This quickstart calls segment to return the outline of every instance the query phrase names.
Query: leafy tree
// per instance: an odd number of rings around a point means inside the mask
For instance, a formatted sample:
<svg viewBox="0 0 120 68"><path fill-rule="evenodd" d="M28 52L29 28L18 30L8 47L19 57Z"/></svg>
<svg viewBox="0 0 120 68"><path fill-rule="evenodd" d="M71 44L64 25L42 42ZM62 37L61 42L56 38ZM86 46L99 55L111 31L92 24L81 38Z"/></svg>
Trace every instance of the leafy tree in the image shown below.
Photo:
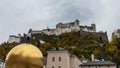
<svg viewBox="0 0 120 68"><path fill-rule="evenodd" d="M119 59L120 53L120 38L115 38L117 39L113 39L106 48L107 56L108 54L108 59L119 64L120 66L120 57Z"/></svg>

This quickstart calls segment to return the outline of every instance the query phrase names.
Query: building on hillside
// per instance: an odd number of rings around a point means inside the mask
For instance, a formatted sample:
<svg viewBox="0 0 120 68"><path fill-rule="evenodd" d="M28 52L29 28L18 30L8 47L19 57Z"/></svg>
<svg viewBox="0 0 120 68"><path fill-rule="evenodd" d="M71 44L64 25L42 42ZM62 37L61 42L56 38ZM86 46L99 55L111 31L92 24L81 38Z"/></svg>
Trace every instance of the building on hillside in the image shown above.
<svg viewBox="0 0 120 68"><path fill-rule="evenodd" d="M37 31L31 31L26 34L24 32L23 36L20 37L20 43L29 43L40 42L42 44L46 43L44 42L46 41L43 41L46 36L45 34L41 33L40 32L36 30Z"/></svg>
<svg viewBox="0 0 120 68"><path fill-rule="evenodd" d="M47 51L47 61L45 66L43 67L48 68L79 68L79 65L83 63L77 58L77 57L66 50L64 48L58 47L59 48L55 48L49 51Z"/></svg>
<svg viewBox="0 0 120 68"><path fill-rule="evenodd" d="M120 29L118 29L116 30L112 33L112 39L120 38Z"/></svg>
<svg viewBox="0 0 120 68"><path fill-rule="evenodd" d="M48 29L43 29L42 32L47 35L56 35L56 29L52 29L46 28Z"/></svg>
<svg viewBox="0 0 120 68"><path fill-rule="evenodd" d="M25 36L29 37L32 42L38 41L41 42L44 37L44 35L42 31L40 30L33 30L31 29L27 32L29 33ZM43 42L44 42L44 41L43 40Z"/></svg>
<svg viewBox="0 0 120 68"><path fill-rule="evenodd" d="M117 64L113 62L109 61L91 61L81 64L79 68L117 68Z"/></svg>
<svg viewBox="0 0 120 68"><path fill-rule="evenodd" d="M91 24L91 26L84 26L80 25L80 24L79 20L75 20L74 22L66 23L62 24L64 23L59 23L57 24L55 29L51 29L47 28L48 29L43 29L42 32L47 35L61 35L62 33L66 33L70 32L74 31L72 32L77 31L81 31L92 32L96 32L96 25L95 24Z"/></svg>
<svg viewBox="0 0 120 68"><path fill-rule="evenodd" d="M20 43L20 37L19 36L11 35L9 37L8 43Z"/></svg>
<svg viewBox="0 0 120 68"><path fill-rule="evenodd" d="M0 59L0 68L5 68L5 62L4 61Z"/></svg>
<svg viewBox="0 0 120 68"><path fill-rule="evenodd" d="M98 36L100 40L104 40L109 41L108 39L107 32L101 32L103 31L97 32L92 32L80 31L80 34L81 38L85 37L85 36L90 34L97 35Z"/></svg>
<svg viewBox="0 0 120 68"><path fill-rule="evenodd" d="M57 24L55 29L51 29L47 28L48 29L43 29L42 32L47 35L61 35L63 33L67 33L73 31L80 31L79 25L79 21L78 20L74 20L76 21L68 23L62 24L64 23L59 23Z"/></svg>
<svg viewBox="0 0 120 68"><path fill-rule="evenodd" d="M35 30L29 29L28 33L26 34L24 33L22 37L20 34L17 36L10 35L9 40L8 39L9 43L14 43L12 42L20 43L18 42L23 43L30 42L28 43L33 42L40 41L40 40L44 41L44 39L46 36L47 34L47 36L51 35L56 36L63 34L61 33L66 33L80 31L80 34L82 31L82 35L80 36L84 36L84 33L92 33L97 34L101 37L107 39L106 35L105 34L105 33L96 32L96 25L95 24L91 24L91 26L84 26L80 25L80 24L79 20L75 20L74 22L64 23L58 23L56 26L56 28L52 29L49 28L41 30Z"/></svg>
<svg viewBox="0 0 120 68"><path fill-rule="evenodd" d="M96 32L96 25L95 24L91 24L91 26L86 26L88 25L82 26L80 26L80 30L82 31L91 32Z"/></svg>
<svg viewBox="0 0 120 68"><path fill-rule="evenodd" d="M58 23L56 26L56 33L55 31L56 34L54 35L59 35L63 33L66 33L74 31L80 31L79 24L79 20L74 20L76 21L68 23L62 24L64 23Z"/></svg>

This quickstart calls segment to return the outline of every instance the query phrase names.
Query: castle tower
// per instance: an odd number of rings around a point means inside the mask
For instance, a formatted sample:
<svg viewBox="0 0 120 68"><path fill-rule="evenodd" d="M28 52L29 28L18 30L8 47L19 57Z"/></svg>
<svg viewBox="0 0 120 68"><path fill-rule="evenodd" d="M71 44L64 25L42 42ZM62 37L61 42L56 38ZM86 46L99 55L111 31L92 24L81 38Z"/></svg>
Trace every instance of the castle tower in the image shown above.
<svg viewBox="0 0 120 68"><path fill-rule="evenodd" d="M91 24L91 27L93 27L93 31L96 32L96 25L95 24Z"/></svg>
<svg viewBox="0 0 120 68"><path fill-rule="evenodd" d="M63 23L58 23L56 26L56 28L61 28L62 24Z"/></svg>
<svg viewBox="0 0 120 68"><path fill-rule="evenodd" d="M58 23L56 26L55 36L56 35L60 35L62 31L62 27L61 29L62 25L62 23Z"/></svg>
<svg viewBox="0 0 120 68"><path fill-rule="evenodd" d="M76 19L74 23L75 31L79 31L80 29L79 24L79 20Z"/></svg>
<svg viewBox="0 0 120 68"><path fill-rule="evenodd" d="M79 20L76 19L75 22L75 26L79 26Z"/></svg>

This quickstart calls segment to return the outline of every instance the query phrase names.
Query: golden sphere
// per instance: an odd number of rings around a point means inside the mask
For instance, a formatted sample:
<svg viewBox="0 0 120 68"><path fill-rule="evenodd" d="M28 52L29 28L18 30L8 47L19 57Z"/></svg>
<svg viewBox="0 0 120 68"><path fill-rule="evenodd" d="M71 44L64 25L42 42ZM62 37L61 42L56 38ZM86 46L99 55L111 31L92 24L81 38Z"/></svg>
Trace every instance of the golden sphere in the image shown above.
<svg viewBox="0 0 120 68"><path fill-rule="evenodd" d="M38 48L31 44L22 44L18 45L12 49L10 51L7 55L5 62L5 68L43 68L43 56L41 52Z"/></svg>

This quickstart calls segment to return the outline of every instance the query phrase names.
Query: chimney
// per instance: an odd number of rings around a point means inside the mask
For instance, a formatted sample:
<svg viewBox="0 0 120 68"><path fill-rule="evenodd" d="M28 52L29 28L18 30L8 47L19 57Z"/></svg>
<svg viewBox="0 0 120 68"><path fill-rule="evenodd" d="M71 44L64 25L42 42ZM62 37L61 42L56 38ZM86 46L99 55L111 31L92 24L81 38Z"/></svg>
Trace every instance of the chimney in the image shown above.
<svg viewBox="0 0 120 68"><path fill-rule="evenodd" d="M91 54L91 60L94 61L95 59L94 58L94 54Z"/></svg>

